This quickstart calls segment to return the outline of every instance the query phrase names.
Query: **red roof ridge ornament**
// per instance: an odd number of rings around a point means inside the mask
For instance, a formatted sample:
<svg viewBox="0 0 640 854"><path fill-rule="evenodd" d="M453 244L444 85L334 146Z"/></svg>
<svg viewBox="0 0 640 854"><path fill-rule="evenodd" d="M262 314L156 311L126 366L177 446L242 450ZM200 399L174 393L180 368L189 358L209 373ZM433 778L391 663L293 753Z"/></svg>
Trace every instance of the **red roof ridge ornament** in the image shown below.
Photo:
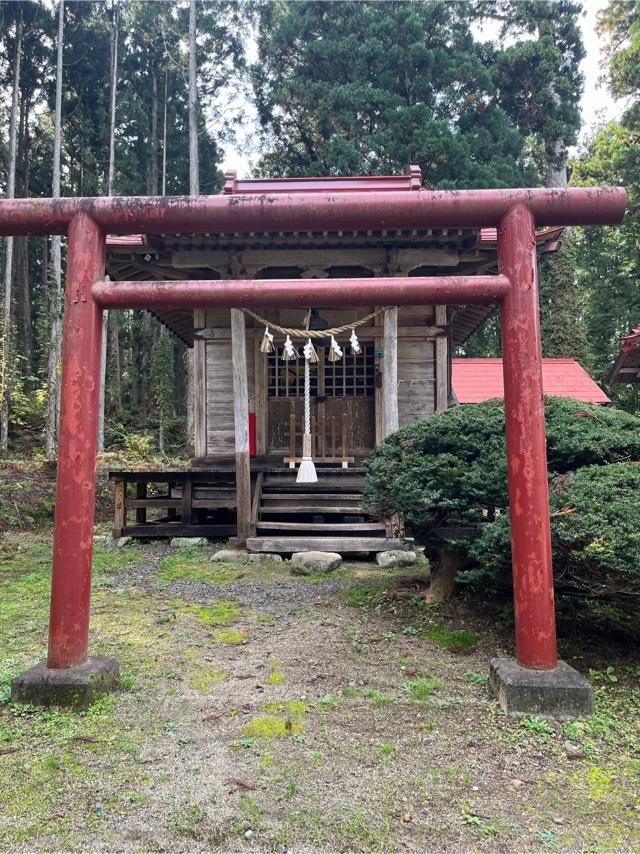
<svg viewBox="0 0 640 854"><path fill-rule="evenodd" d="M640 325L639 325L633 329L631 333L624 335L622 339L624 343L622 347L622 352L626 353L631 351L635 348L640 346Z"/></svg>
<svg viewBox="0 0 640 854"><path fill-rule="evenodd" d="M230 170L225 173L225 183L222 193L228 195L245 195L268 194L346 192L382 192L386 191L419 190L422 185L421 168L416 165L411 165L406 174L394 175L348 176L335 176L292 178L238 179L236 170Z"/></svg>

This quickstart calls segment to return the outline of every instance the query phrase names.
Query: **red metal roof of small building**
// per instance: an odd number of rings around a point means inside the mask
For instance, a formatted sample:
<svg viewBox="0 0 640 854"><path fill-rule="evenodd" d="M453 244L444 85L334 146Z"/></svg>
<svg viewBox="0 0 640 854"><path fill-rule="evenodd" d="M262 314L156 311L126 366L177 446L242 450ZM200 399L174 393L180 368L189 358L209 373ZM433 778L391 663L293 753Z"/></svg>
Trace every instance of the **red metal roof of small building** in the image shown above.
<svg viewBox="0 0 640 854"><path fill-rule="evenodd" d="M453 358L452 363L452 384L455 395L459 403L478 403L489 399L504 398L503 367L501 358ZM612 402L575 359L563 359L543 358L542 363L544 393L552 396L565 397L589 403L608 404Z"/></svg>

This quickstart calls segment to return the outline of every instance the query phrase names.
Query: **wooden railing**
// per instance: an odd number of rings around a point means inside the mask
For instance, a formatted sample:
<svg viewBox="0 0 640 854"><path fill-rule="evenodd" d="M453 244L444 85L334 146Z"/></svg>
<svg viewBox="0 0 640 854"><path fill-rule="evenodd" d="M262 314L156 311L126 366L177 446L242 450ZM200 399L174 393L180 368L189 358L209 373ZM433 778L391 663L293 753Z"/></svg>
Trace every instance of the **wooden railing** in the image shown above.
<svg viewBox="0 0 640 854"><path fill-rule="evenodd" d="M317 419L314 415L311 420L312 450L314 461L318 463L329 464L339 464L344 468L348 468L349 464L354 462L354 458L349 452L349 436L352 430L352 423L348 414L343 413L340 419L340 437L337 432L338 420L336 416L327 417L323 414ZM289 429L290 438L289 443L289 455L283 459L292 469L301 462L302 446L302 438L304 434L304 416L297 418L293 412L290 416Z"/></svg>
<svg viewBox="0 0 640 854"><path fill-rule="evenodd" d="M114 524L113 536L224 536L236 533L236 524L232 522L217 523L199 518L208 511L225 510L232 511L236 509L236 487L232 480L227 483L217 482L212 474L201 472L118 471L109 473L109 479L115 482ZM148 519L148 511L167 511L158 518ZM135 523L131 524L127 518L130 512L135 512ZM149 486L154 488L149 495Z"/></svg>

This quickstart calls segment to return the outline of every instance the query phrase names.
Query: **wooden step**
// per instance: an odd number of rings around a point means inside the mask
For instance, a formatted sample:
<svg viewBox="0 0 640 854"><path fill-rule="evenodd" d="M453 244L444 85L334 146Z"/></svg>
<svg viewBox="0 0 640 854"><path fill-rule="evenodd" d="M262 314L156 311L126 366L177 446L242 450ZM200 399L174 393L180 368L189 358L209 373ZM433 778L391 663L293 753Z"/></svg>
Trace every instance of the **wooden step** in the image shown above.
<svg viewBox="0 0 640 854"><path fill-rule="evenodd" d="M329 482L342 482L346 480L364 480L364 470L356 470L351 468L347 469L335 469L329 470L317 469L318 483ZM265 473L265 483L273 483L287 481L296 483L297 469L283 469L282 472L274 473Z"/></svg>
<svg viewBox="0 0 640 854"><path fill-rule="evenodd" d="M324 515L329 514L352 515L367 515L365 511L358 505L332 505L319 507L315 505L292 506L288 505L266 506L262 505L259 512L261 516L265 514L306 515Z"/></svg>
<svg viewBox="0 0 640 854"><path fill-rule="evenodd" d="M299 484L294 481L283 482L279 483L264 483L264 490L275 493L286 492L295 492L295 493L308 491L318 495L324 492L335 492L342 491L361 492L364 488L365 484L361 481L352 481L340 482L334 481L326 483L301 483Z"/></svg>
<svg viewBox="0 0 640 854"><path fill-rule="evenodd" d="M346 531L344 532L359 531L379 531L384 532L386 528L385 524L378 522L326 523L267 521L262 521L257 523L256 528L264 531L268 530L293 531L305 530L314 531L324 531L328 533Z"/></svg>
<svg viewBox="0 0 640 854"><path fill-rule="evenodd" d="M301 537L295 536L250 537L246 540L247 551L255 553L261 552L289 554L302 551L314 551L337 552L341 554L356 552L377 552L397 550L406 551L413 549L414 542L410 539L393 539L382 537L342 537L318 536Z"/></svg>
<svg viewBox="0 0 640 854"><path fill-rule="evenodd" d="M345 501L360 501L363 496L359 493L303 493L293 494L285 493L272 495L263 491L262 496L263 500L287 502L293 501L297 502L302 501L325 502L326 501L340 502Z"/></svg>

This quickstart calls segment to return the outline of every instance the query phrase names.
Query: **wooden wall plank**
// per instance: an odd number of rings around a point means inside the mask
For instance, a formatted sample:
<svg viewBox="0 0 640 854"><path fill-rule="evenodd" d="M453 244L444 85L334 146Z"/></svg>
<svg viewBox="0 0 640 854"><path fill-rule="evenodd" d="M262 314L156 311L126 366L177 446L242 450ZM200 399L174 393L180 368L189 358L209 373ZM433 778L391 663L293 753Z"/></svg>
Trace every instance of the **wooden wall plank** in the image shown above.
<svg viewBox="0 0 640 854"><path fill-rule="evenodd" d="M195 393L194 427L195 431L194 442L195 458L201 458L207 455L207 392L206 341L196 336L194 336L194 371ZM194 331L204 330L206 322L206 312L202 309L195 309L194 314Z"/></svg>
<svg viewBox="0 0 640 854"><path fill-rule="evenodd" d="M433 339L424 338L423 340L412 338L403 338L398 340L398 419L400 428L415 420L430 417L435 411L434 365L435 357Z"/></svg>
<svg viewBox="0 0 640 854"><path fill-rule="evenodd" d="M436 384L436 412L442 412L448 408L448 339L446 335L442 335L437 338L435 344Z"/></svg>
<svg viewBox="0 0 640 854"><path fill-rule="evenodd" d="M236 469L237 529L238 540L243 543L249 535L251 520L251 483L249 450L248 387L245 324L245 315L240 309L231 309L232 351L232 377Z"/></svg>
<svg viewBox="0 0 640 854"><path fill-rule="evenodd" d="M398 406L398 338L397 334L398 308L388 308L384 316L384 346L383 369L383 430L385 437L399 428Z"/></svg>
<svg viewBox="0 0 640 854"><path fill-rule="evenodd" d="M232 358L231 339L206 341L206 366L207 378L206 397L207 419L207 456L228 456L234 453L235 443L233 399Z"/></svg>

